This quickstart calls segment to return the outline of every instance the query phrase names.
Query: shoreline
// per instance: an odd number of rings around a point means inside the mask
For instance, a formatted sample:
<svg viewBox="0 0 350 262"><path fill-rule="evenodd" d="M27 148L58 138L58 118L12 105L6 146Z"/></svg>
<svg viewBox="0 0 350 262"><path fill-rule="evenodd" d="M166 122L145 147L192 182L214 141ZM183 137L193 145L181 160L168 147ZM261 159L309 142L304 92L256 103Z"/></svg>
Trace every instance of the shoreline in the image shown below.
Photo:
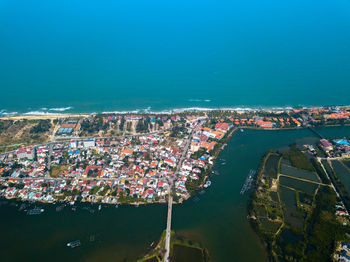
<svg viewBox="0 0 350 262"><path fill-rule="evenodd" d="M350 105L322 105L324 106L316 105L315 106L309 105L299 105L295 106L238 106L216 107L189 107L177 108L158 110L151 110L150 107L145 109L127 110L98 111L92 112L64 112L72 109L74 107L69 107L55 110L51 109L44 110L40 111L18 112L9 112L5 109L0 110L0 119L16 120L23 119L51 119L69 117L87 117L91 115L101 114L105 115L112 114L122 115L127 114L153 114L157 115L166 114L171 114L205 112L220 111L243 112L267 112L290 111L296 109L301 109L305 110L312 109L320 109L330 107L338 107L342 108L349 107Z"/></svg>

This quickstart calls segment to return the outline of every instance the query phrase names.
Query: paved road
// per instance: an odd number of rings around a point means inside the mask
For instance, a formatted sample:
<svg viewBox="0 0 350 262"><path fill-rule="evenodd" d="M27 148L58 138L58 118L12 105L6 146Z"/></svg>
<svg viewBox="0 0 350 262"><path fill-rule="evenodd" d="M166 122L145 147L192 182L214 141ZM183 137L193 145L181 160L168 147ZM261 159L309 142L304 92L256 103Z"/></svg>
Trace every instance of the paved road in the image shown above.
<svg viewBox="0 0 350 262"><path fill-rule="evenodd" d="M177 177L183 162L185 159L192 140L192 138L195 132L196 131L200 128L201 124L197 124L199 125L193 130L192 131L189 137L185 146L178 164L174 174L174 177L170 179L169 184L169 190L168 209L167 222L166 233L165 248L166 252L164 258L164 262L168 262L169 260L170 249L171 231L171 226L172 208L173 200L172 193L172 189L174 186L174 181Z"/></svg>
<svg viewBox="0 0 350 262"><path fill-rule="evenodd" d="M166 252L164 257L164 261L166 262L169 261L170 246L171 232L171 225L172 209L172 205L173 199L171 193L172 192L169 192L168 209L167 223L166 234L165 248Z"/></svg>

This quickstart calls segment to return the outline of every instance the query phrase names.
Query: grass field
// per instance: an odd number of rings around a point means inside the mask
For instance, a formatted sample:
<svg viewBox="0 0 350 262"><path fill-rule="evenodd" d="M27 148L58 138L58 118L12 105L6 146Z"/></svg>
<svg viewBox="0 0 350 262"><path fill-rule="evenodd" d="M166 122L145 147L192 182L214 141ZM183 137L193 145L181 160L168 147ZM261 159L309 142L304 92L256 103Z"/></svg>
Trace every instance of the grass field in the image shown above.
<svg viewBox="0 0 350 262"><path fill-rule="evenodd" d="M63 165L55 165L54 167L53 165L50 171L50 176L53 177L58 177L58 176L60 172L64 172L67 171L68 167L69 166Z"/></svg>
<svg viewBox="0 0 350 262"><path fill-rule="evenodd" d="M282 176L280 176L279 180L280 184L285 186L293 188L311 195L315 195L314 194L318 186L317 184L306 182L295 179Z"/></svg>
<svg viewBox="0 0 350 262"><path fill-rule="evenodd" d="M316 182L321 182L316 174L316 173L309 171L300 169L283 164L281 166L281 171L279 171L283 174L295 177L305 179Z"/></svg>

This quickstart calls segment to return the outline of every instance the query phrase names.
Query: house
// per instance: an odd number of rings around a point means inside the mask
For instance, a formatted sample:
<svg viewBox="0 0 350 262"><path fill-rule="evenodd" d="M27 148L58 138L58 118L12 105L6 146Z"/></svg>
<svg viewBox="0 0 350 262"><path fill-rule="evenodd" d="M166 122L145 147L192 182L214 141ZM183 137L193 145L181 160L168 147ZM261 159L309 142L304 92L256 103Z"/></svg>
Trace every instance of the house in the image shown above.
<svg viewBox="0 0 350 262"><path fill-rule="evenodd" d="M332 145L329 141L325 139L321 139L320 142L321 146L325 152L329 152L329 151L333 150L333 146Z"/></svg>
<svg viewBox="0 0 350 262"><path fill-rule="evenodd" d="M35 151L36 150L32 147L23 147L25 148L20 148L16 150L16 154L19 159L27 159L31 160L34 159Z"/></svg>

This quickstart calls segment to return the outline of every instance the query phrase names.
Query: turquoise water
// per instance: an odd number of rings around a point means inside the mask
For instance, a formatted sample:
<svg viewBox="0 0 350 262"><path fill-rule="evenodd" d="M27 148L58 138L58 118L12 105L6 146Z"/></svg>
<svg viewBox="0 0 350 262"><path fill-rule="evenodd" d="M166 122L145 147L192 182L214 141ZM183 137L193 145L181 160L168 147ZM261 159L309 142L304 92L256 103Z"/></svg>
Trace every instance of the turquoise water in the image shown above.
<svg viewBox="0 0 350 262"><path fill-rule="evenodd" d="M298 105L348 104L350 80L350 0L288 0L284 1L270 0L180 0L176 1L162 0L71 1L67 0L51 0L16 1L0 0L0 90L2 95L0 111L24 113L29 111L58 112L49 108L71 108L65 112L84 112L133 110L138 109L161 110L190 107L283 106Z"/></svg>

